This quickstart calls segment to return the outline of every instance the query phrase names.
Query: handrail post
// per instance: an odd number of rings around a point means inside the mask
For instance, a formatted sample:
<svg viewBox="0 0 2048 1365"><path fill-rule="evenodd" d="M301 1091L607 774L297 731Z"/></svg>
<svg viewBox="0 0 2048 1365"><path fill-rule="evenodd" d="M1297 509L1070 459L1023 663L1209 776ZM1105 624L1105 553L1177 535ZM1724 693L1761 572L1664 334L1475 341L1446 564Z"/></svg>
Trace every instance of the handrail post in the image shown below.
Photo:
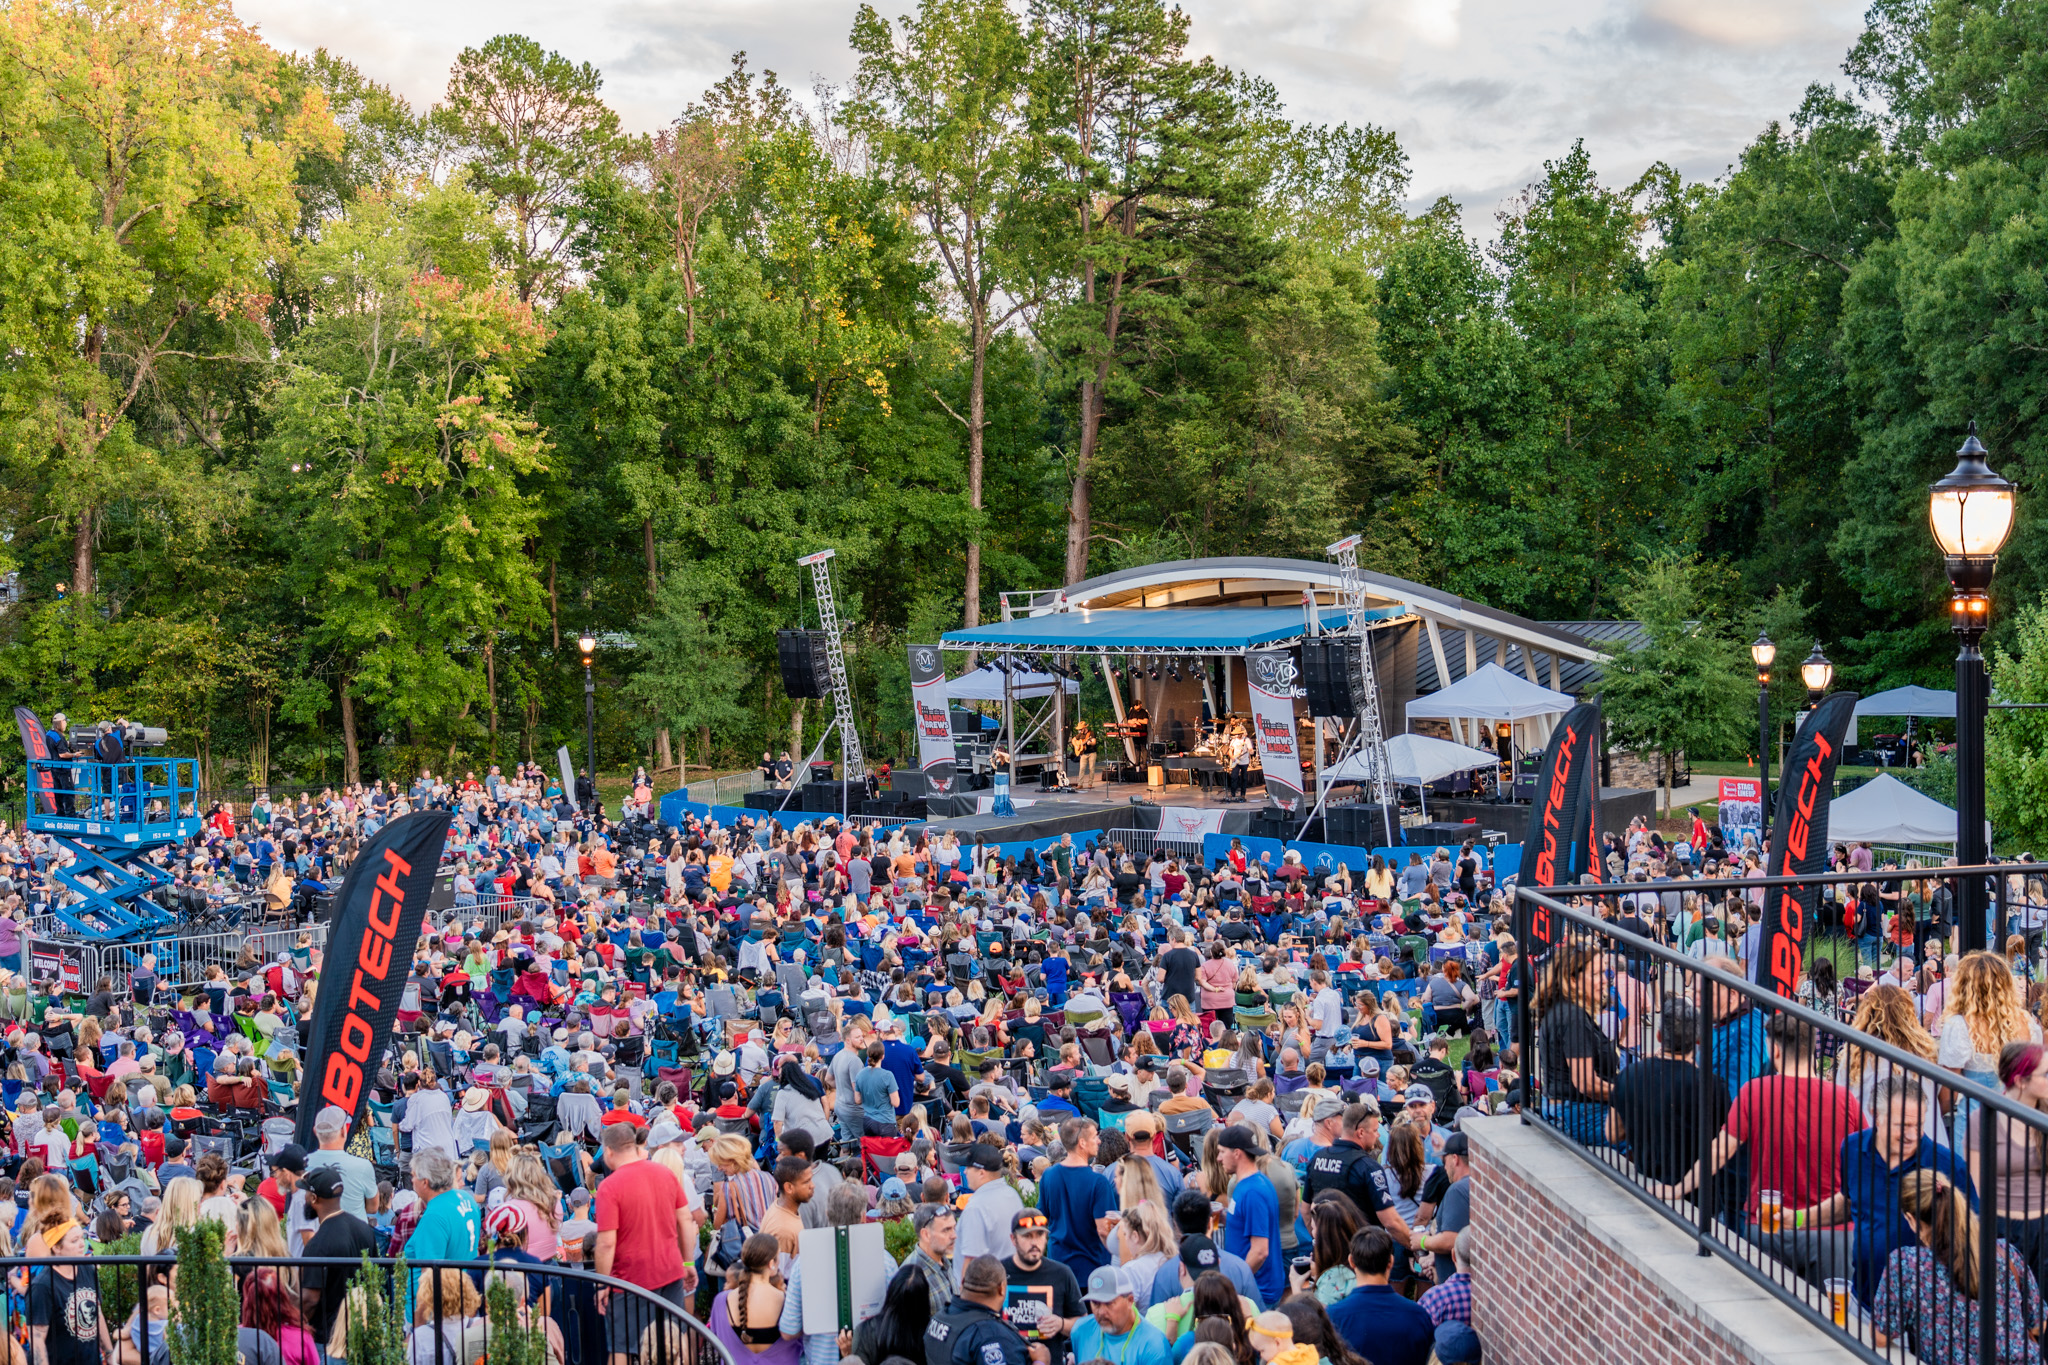
<svg viewBox="0 0 2048 1365"><path fill-rule="evenodd" d="M1980 1339L1979 1365L1998 1365L1999 1321L1998 1265L1996 1261L1998 1169L1998 1137L2002 1117L1996 1111L1980 1103L1977 1111L1979 1122L1979 1161L1983 1179L1979 1191L1978 1303Z"/></svg>
<svg viewBox="0 0 2048 1365"><path fill-rule="evenodd" d="M1531 1032L1531 994L1534 975L1533 946L1530 941L1531 905L1518 885L1514 905L1514 932L1518 948L1516 972L1517 989L1514 1010L1522 1095L1520 1117L1523 1124L1530 1124L1529 1111L1535 1101L1534 1038Z"/></svg>
<svg viewBox="0 0 2048 1365"><path fill-rule="evenodd" d="M1718 1213L1716 1202L1716 1173L1709 1169L1713 1145L1718 1127L1711 1100L1714 1077L1713 1037L1715 1025L1713 987L1705 971L1699 971L1694 977L1700 997L1698 1008L1698 1039L1696 1043L1696 1065L1699 1073L1697 1122L1699 1149L1697 1157L1699 1176L1695 1190L1698 1230L1697 1254L1702 1257L1709 1256L1713 1220Z"/></svg>

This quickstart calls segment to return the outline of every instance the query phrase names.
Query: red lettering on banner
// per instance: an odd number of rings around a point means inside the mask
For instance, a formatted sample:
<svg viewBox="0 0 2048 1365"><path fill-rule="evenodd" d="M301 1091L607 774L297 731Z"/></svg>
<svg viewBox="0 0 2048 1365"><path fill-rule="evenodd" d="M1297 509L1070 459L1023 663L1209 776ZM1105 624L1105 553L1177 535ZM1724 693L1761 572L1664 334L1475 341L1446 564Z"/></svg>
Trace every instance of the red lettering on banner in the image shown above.
<svg viewBox="0 0 2048 1365"><path fill-rule="evenodd" d="M367 1063L374 1035L369 1024L359 1016L351 1013L345 1019L341 1029L338 1044L344 1054L359 1063Z"/></svg>
<svg viewBox="0 0 2048 1365"><path fill-rule="evenodd" d="M381 981L387 974L392 956L393 946L389 939L374 934L366 936L366 941L359 955L359 975L365 973Z"/></svg>
<svg viewBox="0 0 2048 1365"><path fill-rule="evenodd" d="M1575 756L1577 733L1568 728L1561 737L1557 763L1554 768L1549 794L1542 813L1542 842L1535 869L1537 886L1547 887L1556 886L1556 861L1559 844L1558 836L1565 790L1569 783Z"/></svg>
<svg viewBox="0 0 2048 1365"><path fill-rule="evenodd" d="M380 1007L381 1003L376 995L363 988L363 971L358 967L353 975L348 1006L350 1017L355 1017L358 1006L362 1005L367 1007L364 1012L374 1016Z"/></svg>
<svg viewBox="0 0 2048 1365"><path fill-rule="evenodd" d="M322 1098L352 1115L361 1097L363 1078L362 1068L338 1052L329 1055L323 1078Z"/></svg>

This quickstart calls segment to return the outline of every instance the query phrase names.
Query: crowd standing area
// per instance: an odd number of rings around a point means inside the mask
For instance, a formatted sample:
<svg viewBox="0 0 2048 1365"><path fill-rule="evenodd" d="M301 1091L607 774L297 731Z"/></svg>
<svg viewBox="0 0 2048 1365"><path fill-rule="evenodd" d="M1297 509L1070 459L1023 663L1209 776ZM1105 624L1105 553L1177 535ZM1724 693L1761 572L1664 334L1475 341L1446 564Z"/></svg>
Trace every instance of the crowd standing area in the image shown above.
<svg viewBox="0 0 2048 1365"><path fill-rule="evenodd" d="M1013 859L956 834L801 823L657 825L644 776L616 823L524 770L211 813L200 838L163 856L182 887L257 886L287 916L306 880L338 885L353 848L408 809L453 808L454 905L430 922L364 1120L323 1108L314 1151L281 1140L317 1066L298 1046L324 979L314 938L187 981L143 965L70 996L0 994L14 1014L1 1049L3 1249L37 1259L128 1245L162 1254L201 1219L225 1223L229 1257L382 1255L515 1261L542 1285L548 1264L588 1265L692 1309L737 1358L976 1365L1108 1361L1118 1365L1462 1365L1482 1358L1471 1320L1467 1119L1522 1106L1510 904L1469 845L1321 869L1231 850L1211 867L1074 837ZM2018 1086L2048 1091L2036 1020L2005 956L1979 955L1944 973L1945 890L1911 902L1835 903L1845 946L1875 939L1856 1017L1975 1077L2004 1071L2003 1042L2032 1042ZM1685 1051L1684 1018L1648 1023L1627 956L1570 949L1545 961L1538 1000L1542 1112L1605 1142L1657 1095L1641 1062ZM1608 838L1608 872L1645 886L1601 905L1619 932L1659 939L1730 973L1754 950L1761 896L1705 897L1686 882L1759 870L1698 825L1675 844L1642 827ZM12 1356L42 1362L165 1359L157 1296L123 1322L77 1310L97 1290L93 1267L35 1269ZM1726 1140L1838 1143L1902 1096L1844 1093L1839 1131L1789 1136L1756 1115L1802 1066L1798 1046L1751 1009L1725 1021ZM245 1359L319 1362L341 1353L335 1319L353 1272L307 1265L242 1273ZM802 1230L883 1223L892 1271L880 1309L849 1332L804 1334ZM647 1315L564 1279L530 1302L558 1360L626 1363L646 1350ZM1942 1262L1894 1211L1893 1248L1857 1241L1858 1291L1880 1316L1908 1312ZM50 845L0 836L0 959L49 894ZM474 1294L415 1305L413 1359L473 1360L485 1329ZM1796 1197L1845 1222L1853 1187L1823 1176ZM1750 1171L1796 1184L1760 1154Z"/></svg>

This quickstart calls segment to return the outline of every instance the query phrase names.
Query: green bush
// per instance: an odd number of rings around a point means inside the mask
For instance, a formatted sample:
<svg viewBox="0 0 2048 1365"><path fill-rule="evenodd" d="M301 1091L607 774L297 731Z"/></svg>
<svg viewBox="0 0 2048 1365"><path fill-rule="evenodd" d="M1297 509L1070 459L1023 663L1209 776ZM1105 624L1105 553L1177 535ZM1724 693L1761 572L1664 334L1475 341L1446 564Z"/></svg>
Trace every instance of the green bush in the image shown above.
<svg viewBox="0 0 2048 1365"><path fill-rule="evenodd" d="M177 1239L177 1295L167 1333L171 1365L238 1365L240 1300L233 1275L224 1258L225 1228L219 1220L205 1220L181 1232Z"/></svg>
<svg viewBox="0 0 2048 1365"><path fill-rule="evenodd" d="M113 1265L100 1268L98 1279L102 1313L109 1325L109 1330L117 1337L140 1298L140 1269L133 1265ZM132 1233L97 1249L98 1253L113 1256L140 1254L141 1234Z"/></svg>

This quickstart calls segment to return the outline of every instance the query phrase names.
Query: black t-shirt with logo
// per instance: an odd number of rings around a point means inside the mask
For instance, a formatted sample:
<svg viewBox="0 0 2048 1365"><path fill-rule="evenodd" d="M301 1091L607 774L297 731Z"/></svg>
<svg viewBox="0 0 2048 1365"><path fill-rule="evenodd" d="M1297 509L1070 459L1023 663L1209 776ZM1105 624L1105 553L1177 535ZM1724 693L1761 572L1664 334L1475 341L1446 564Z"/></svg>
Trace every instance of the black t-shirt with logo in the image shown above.
<svg viewBox="0 0 2048 1365"><path fill-rule="evenodd" d="M49 1365L100 1365L100 1309L95 1268L78 1265L69 1280L52 1268L35 1273L29 1293L29 1321L47 1325L47 1358Z"/></svg>
<svg viewBox="0 0 2048 1365"><path fill-rule="evenodd" d="M1087 1315L1089 1310L1082 1298L1082 1288L1068 1265L1049 1259L1043 1260L1030 1272L1020 1268L1013 1257L1002 1262L1007 1278L1005 1319L1023 1332L1042 1312L1070 1321ZM1047 1345L1052 1362L1063 1360L1068 1347L1068 1335L1063 1333L1057 1336L1041 1338Z"/></svg>

